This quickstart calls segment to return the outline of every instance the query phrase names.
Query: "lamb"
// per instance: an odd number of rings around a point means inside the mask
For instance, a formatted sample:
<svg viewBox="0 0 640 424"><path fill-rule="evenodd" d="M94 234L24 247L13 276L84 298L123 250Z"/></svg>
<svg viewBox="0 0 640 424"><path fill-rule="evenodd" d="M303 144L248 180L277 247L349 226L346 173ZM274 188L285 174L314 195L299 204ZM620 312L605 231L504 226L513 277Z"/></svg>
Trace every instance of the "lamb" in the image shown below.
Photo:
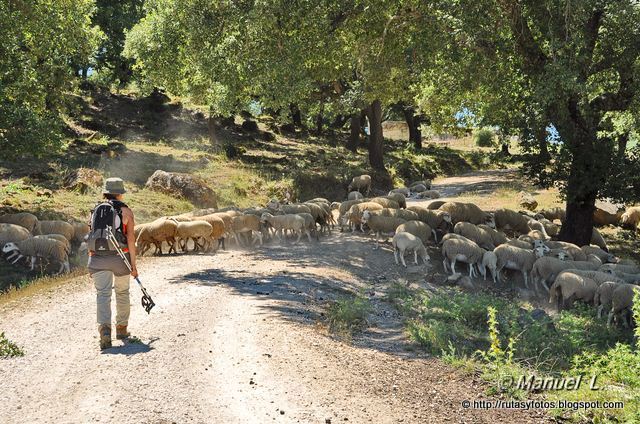
<svg viewBox="0 0 640 424"><path fill-rule="evenodd" d="M178 222L172 219L163 218L159 218L149 223L134 226L134 232L139 233L136 237L136 245L139 255L143 255L149 248L151 243L155 245L156 249L155 253L163 254L162 249L162 243L166 241L169 245L169 253L173 252L177 253L175 244L177 231Z"/></svg>
<svg viewBox="0 0 640 424"><path fill-rule="evenodd" d="M386 199L392 200L398 203L399 207L403 209L407 207L406 201L406 197L402 194L398 193L390 193L386 196L381 196L384 198L388 198Z"/></svg>
<svg viewBox="0 0 640 424"><path fill-rule="evenodd" d="M502 230L510 230L516 233L523 234L527 234L530 230L529 223L532 219L517 212L506 208L502 208L494 211L495 228ZM544 228L542 224L540 228Z"/></svg>
<svg viewBox="0 0 640 424"><path fill-rule="evenodd" d="M610 263L608 264L604 264L598 269L601 271L614 273L612 272L623 272L627 273L634 274L640 273L640 269L637 265L616 263L614 264Z"/></svg>
<svg viewBox="0 0 640 424"><path fill-rule="evenodd" d="M564 222L566 215L566 213L564 209L560 207L556 207L548 209L544 209L536 216L540 216L545 218L551 221L553 221L556 219L561 220L559 221Z"/></svg>
<svg viewBox="0 0 640 424"><path fill-rule="evenodd" d="M386 197L374 197L376 198L369 199L368 202L372 202L380 204L382 207L387 208L391 208L398 209L400 208L400 204L394 200L391 199Z"/></svg>
<svg viewBox="0 0 640 424"><path fill-rule="evenodd" d="M347 200L357 200L362 199L365 197L358 191L353 191L349 193L348 192Z"/></svg>
<svg viewBox="0 0 640 424"><path fill-rule="evenodd" d="M483 211L473 203L447 202L438 208L449 213L454 224L463 221L478 225L479 224L484 224L495 228L494 218L491 214Z"/></svg>
<svg viewBox="0 0 640 424"><path fill-rule="evenodd" d="M7 242L16 242L20 241L25 240L31 237L31 234L28 229L22 226L16 224L6 223L0 223L0 246L4 246Z"/></svg>
<svg viewBox="0 0 640 424"><path fill-rule="evenodd" d="M244 233L248 233L252 236L251 242L254 246L256 241L259 241L259 245L262 246L263 241L263 237L260 226L260 218L254 215L240 215L232 218L230 232L240 246L240 241L239 236ZM311 214L307 214L310 218L313 222L313 217Z"/></svg>
<svg viewBox="0 0 640 424"><path fill-rule="evenodd" d="M473 278L475 276L474 265L482 262L483 255L486 251L471 240L452 238L443 242L442 246L443 264L445 271L451 271L452 275L456 273L455 267L456 261L459 261L467 263L469 267L469 277Z"/></svg>
<svg viewBox="0 0 640 424"><path fill-rule="evenodd" d="M49 221L45 220L39 222L40 226L39 234L60 234L65 236L69 241L73 239L75 234L75 230L73 226L69 223L65 221L55 220Z"/></svg>
<svg viewBox="0 0 640 424"><path fill-rule="evenodd" d="M276 236L280 241L284 240L281 236L285 230L291 230L293 233L299 235L295 243L299 242L302 235L306 234L311 243L311 237L309 232L305 225L305 219L302 217L294 214L280 215L275 216L269 213L264 213L260 219L261 222L268 223L273 227L276 232Z"/></svg>
<svg viewBox="0 0 640 424"><path fill-rule="evenodd" d="M421 240L424 245L426 245L432 234L432 230L430 226L422 221L414 220L410 220L405 223L398 226L395 231L396 234L406 232L411 234L417 237Z"/></svg>
<svg viewBox="0 0 640 424"><path fill-rule="evenodd" d="M395 217L391 217L379 216L372 215L367 217L363 216L363 223L367 224L372 231L376 234L376 239L375 248L377 249L379 246L379 239L382 234L394 233L398 226L405 223L406 220L399 218Z"/></svg>
<svg viewBox="0 0 640 424"><path fill-rule="evenodd" d="M397 231L392 240L392 244L394 249L394 256L397 266L398 264L398 253L403 266L407 267L404 257L406 251L414 250L414 256L415 264L418 265L418 255L422 258L424 264L427 265L430 259L425 247L420 239L412 234L407 232L403 232L399 233Z"/></svg>
<svg viewBox="0 0 640 424"><path fill-rule="evenodd" d="M615 288L612 294L612 307L608 316L607 325L610 326L615 317L618 322L621 317L624 328L625 327L631 327L632 321L632 308L635 294L640 292L640 287L632 284L622 284L616 288Z"/></svg>
<svg viewBox="0 0 640 424"><path fill-rule="evenodd" d="M57 273L58 275L64 271L69 272L69 263L68 252L66 248L63 244L56 240L48 238L31 238L17 242L12 242L6 243L2 249L3 253L19 252L18 257L11 263L15 263L24 256L29 256L31 259L31 270L33 271L35 267L36 258L40 257L60 263L60 267Z"/></svg>
<svg viewBox="0 0 640 424"><path fill-rule="evenodd" d="M497 246L501 244L507 243L508 239L504 233L500 232L495 229L483 224L480 224L477 226L490 234L492 241L493 246Z"/></svg>
<svg viewBox="0 0 640 424"><path fill-rule="evenodd" d="M416 197L416 198L421 199L437 199L441 197L440 193L438 191L434 190L425 190L427 191L420 192Z"/></svg>
<svg viewBox="0 0 640 424"><path fill-rule="evenodd" d="M194 243L194 251L197 251L201 249L207 250L210 240L211 235L213 230L212 225L205 221L201 220L196 220L188 222L177 222L176 233L176 237L177 243L183 252L187 252L188 240L192 239ZM204 243L201 246L197 241L202 238Z"/></svg>
<svg viewBox="0 0 640 424"><path fill-rule="evenodd" d="M599 285L594 296L594 305L597 309L597 317L600 319L605 311L608 314L612 307L613 291L622 284L616 282L610 281L606 281Z"/></svg>
<svg viewBox="0 0 640 424"><path fill-rule="evenodd" d="M626 227L630 227L637 230L640 224L640 206L636 206L626 209L622 215L620 221L621 225ZM2 222L1 217L0 218L0 222Z"/></svg>
<svg viewBox="0 0 640 424"><path fill-rule="evenodd" d="M22 212L10 214L0 215L0 223L8 223L17 225L21 226L25 228L32 234L39 234L39 223L38 218L34 215L30 213L26 212Z"/></svg>
<svg viewBox="0 0 640 424"><path fill-rule="evenodd" d="M548 247L552 249L563 249L569 252L573 258L577 261L587 261L587 255L576 245L572 243L560 241L547 241L543 243Z"/></svg>
<svg viewBox="0 0 640 424"><path fill-rule="evenodd" d="M358 225L363 233L364 232L363 225L364 224L362 219L365 211L375 211L384 209L380 204L372 202L362 202L364 203L359 203L352 206L347 213L344 214L340 223L342 227L349 224L353 232Z"/></svg>
<svg viewBox="0 0 640 424"><path fill-rule="evenodd" d="M614 255L603 250L600 247L588 245L586 245L579 248L587 255L592 254L598 256L603 263L613 263L617 262L618 258Z"/></svg>
<svg viewBox="0 0 640 424"><path fill-rule="evenodd" d="M400 188L396 188L391 190L388 194L390 195L395 193L400 194L401 194L405 197L409 197L410 193L410 189L406 187L402 187Z"/></svg>
<svg viewBox="0 0 640 424"><path fill-rule="evenodd" d="M362 190L365 190L365 194L368 194L370 192L372 180L371 176L365 174L359 176L353 177L352 181L348 186L348 192L355 190L362 192Z"/></svg>
<svg viewBox="0 0 640 424"><path fill-rule="evenodd" d="M498 281L502 282L501 279L500 273L504 268L508 269L517 270L521 272L524 278L525 287L528 287L528 280L527 276L532 270L534 264L539 256L542 256L542 248L535 252L531 250L524 249L506 244L497 247L494 251L497 257L497 273Z"/></svg>
<svg viewBox="0 0 640 424"><path fill-rule="evenodd" d="M430 210L420 206L411 206L406 209L412 211L418 214L418 219L423 222L427 224L431 227L436 243L438 242L437 238L436 229L448 229L451 225L451 217L449 213L445 211L437 210Z"/></svg>
<svg viewBox="0 0 640 424"><path fill-rule="evenodd" d="M480 266L480 271L484 279L486 280L487 270L488 268L491 273L492 278L494 283L496 283L497 273L497 258L496 254L492 251L486 251L483 255L482 260Z"/></svg>
<svg viewBox="0 0 640 424"><path fill-rule="evenodd" d="M454 227L454 232L458 234L462 235L469 239L473 241L481 247L488 250L494 250L495 248L491 234L483 229L475 225L468 222L458 222Z"/></svg>
<svg viewBox="0 0 640 424"><path fill-rule="evenodd" d="M549 303L553 303L557 300L557 308L559 312L569 303L570 306L576 300L580 300L586 303L592 303L597 289L597 283L592 279L569 272L565 271L558 275L550 289L550 294Z"/></svg>
<svg viewBox="0 0 640 424"><path fill-rule="evenodd" d="M592 234L590 244L593 244L599 247L605 251L608 252L608 248L606 242L598 230L594 227L592 229Z"/></svg>

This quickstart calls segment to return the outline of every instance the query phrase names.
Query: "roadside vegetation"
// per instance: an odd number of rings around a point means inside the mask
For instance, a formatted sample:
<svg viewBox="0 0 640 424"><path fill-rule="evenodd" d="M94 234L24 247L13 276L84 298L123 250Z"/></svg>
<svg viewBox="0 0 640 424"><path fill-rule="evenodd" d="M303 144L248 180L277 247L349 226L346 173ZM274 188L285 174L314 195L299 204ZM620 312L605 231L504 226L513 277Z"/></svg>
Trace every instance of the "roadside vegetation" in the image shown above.
<svg viewBox="0 0 640 424"><path fill-rule="evenodd" d="M640 331L606 327L606 317L598 320L595 309L579 306L552 316L528 303L511 298L487 293L466 293L453 289L439 289L435 293L422 290L411 290L401 285L394 285L388 293L389 299L403 313L410 338L428 352L472 375L479 376L488 383L487 394L516 399L524 399L541 396L551 400L592 401L625 401L625 409L554 410L554 416L578 422L636 422L640 417L640 346L637 342ZM535 391L532 395L516 387L518 378L533 375L539 376L568 377L583 376L583 383L578 391ZM597 376L596 384L601 390L589 390L589 382L593 375ZM636 322L640 319L640 302L635 302L634 311Z"/></svg>

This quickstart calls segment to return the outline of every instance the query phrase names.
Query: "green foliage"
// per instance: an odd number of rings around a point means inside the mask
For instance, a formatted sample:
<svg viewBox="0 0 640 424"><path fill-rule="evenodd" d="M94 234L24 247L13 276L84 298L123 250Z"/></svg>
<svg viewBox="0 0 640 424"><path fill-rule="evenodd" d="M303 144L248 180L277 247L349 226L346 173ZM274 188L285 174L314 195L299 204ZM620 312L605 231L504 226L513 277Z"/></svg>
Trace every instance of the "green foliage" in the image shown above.
<svg viewBox="0 0 640 424"><path fill-rule="evenodd" d="M104 34L95 58L95 68L100 75L102 82L112 82L122 86L126 85L132 76L132 61L122 56L126 32L134 26L143 16L143 7L144 0L122 0L118 1L106 0L96 0L96 10L92 18L93 24L98 26Z"/></svg>
<svg viewBox="0 0 640 424"><path fill-rule="evenodd" d="M0 358L6 358L24 356L24 351L14 343L7 339L3 331L0 335Z"/></svg>
<svg viewBox="0 0 640 424"><path fill-rule="evenodd" d="M477 146L482 147L493 147L495 144L495 136L494 132L490 129L486 128L478 129L474 134L474 142Z"/></svg>
<svg viewBox="0 0 640 424"><path fill-rule="evenodd" d="M11 1L0 2L0 98L0 152L3 157L15 157L25 154L37 155L60 147L60 111L64 106L64 94L73 88L74 78L74 65L86 61L93 52L101 32L91 26L90 19L94 5L93 0L48 0L36 2Z"/></svg>
<svg viewBox="0 0 640 424"><path fill-rule="evenodd" d="M355 332L364 329L368 324L367 317L371 310L371 305L368 299L362 293L355 296L343 298L335 301L330 305L327 311L327 320L330 331L345 337L349 337Z"/></svg>

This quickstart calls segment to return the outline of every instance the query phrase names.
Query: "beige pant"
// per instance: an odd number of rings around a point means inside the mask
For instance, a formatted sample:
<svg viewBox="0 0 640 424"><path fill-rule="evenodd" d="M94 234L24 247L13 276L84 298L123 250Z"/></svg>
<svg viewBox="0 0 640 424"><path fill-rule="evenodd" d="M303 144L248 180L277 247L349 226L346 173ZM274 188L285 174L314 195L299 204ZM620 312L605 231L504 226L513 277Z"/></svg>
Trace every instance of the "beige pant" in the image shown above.
<svg viewBox="0 0 640 424"><path fill-rule="evenodd" d="M115 289L116 305L116 325L127 325L130 313L129 285L130 275L120 276L114 276L113 272L104 270L95 272L91 275L97 290L97 323L111 325L111 299L112 289Z"/></svg>

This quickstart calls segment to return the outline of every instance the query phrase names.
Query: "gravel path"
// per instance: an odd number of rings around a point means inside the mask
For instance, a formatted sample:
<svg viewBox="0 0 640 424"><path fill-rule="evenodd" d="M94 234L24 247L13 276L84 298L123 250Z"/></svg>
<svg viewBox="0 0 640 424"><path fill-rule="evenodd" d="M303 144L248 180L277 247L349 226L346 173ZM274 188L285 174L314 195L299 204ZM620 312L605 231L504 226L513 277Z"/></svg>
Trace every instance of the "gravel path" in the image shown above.
<svg viewBox="0 0 640 424"><path fill-rule="evenodd" d="M406 274L394 266L389 248L372 251L372 242L362 235L334 234L319 243L266 247L253 252L229 251L207 256L192 255L142 259L141 277L158 306L148 316L139 305L140 290L132 284L132 315L129 328L143 343L114 343L114 348L99 352L95 316L95 291L88 277L81 277L53 291L42 292L0 308L0 329L26 350L25 357L0 360L0 423L74 423L79 422L192 423L341 423L542 422L548 419L538 411L478 410L461 408L462 400L485 399L483 384L418 351L406 339L396 312L382 299L387 285ZM321 323L327 302L342 295L363 290L375 306L369 329L348 344L330 337Z"/></svg>

